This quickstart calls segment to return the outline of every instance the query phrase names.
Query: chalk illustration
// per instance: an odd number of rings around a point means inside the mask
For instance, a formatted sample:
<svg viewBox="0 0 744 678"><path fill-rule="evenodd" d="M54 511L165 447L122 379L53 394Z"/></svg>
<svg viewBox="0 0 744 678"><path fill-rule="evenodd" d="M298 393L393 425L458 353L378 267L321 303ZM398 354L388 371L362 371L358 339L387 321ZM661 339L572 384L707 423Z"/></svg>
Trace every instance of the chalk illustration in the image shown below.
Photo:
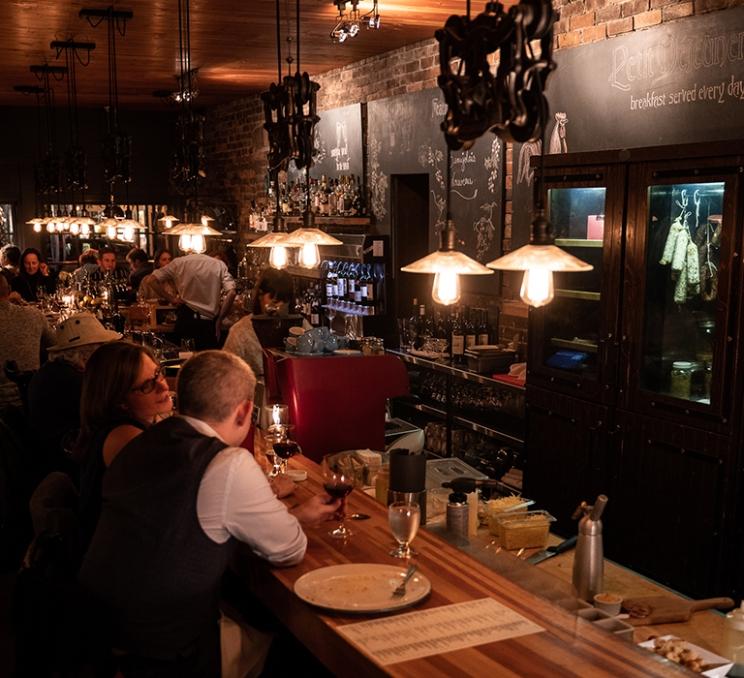
<svg viewBox="0 0 744 678"><path fill-rule="evenodd" d="M541 154L542 144L540 139L535 141L522 144L519 154L517 177L517 182L531 185L534 179L534 171L530 165L530 160L532 156ZM566 126L569 121L565 112L556 112L554 118L555 121L549 141L548 148L548 154L559 154L568 152L566 137Z"/></svg>
<svg viewBox="0 0 744 678"><path fill-rule="evenodd" d="M371 208L373 213L378 220L382 220L387 214L387 197L389 182L388 176L381 171L379 156L380 155L381 143L378 139L371 139L369 145L369 181L371 200Z"/></svg>
<svg viewBox="0 0 744 678"><path fill-rule="evenodd" d="M495 238L496 228L492 222L494 209L498 208L498 202L494 201L480 205L480 209L485 213L473 223L473 229L476 235L476 259L482 262L487 259Z"/></svg>
<svg viewBox="0 0 744 678"><path fill-rule="evenodd" d="M555 122L549 142L548 151L549 154L559 154L568 152L566 138L566 126L568 122L567 116L565 112L556 112L554 118L555 118Z"/></svg>
<svg viewBox="0 0 744 678"><path fill-rule="evenodd" d="M492 192L495 192L498 185L498 177L500 166L501 146L500 141L496 138L494 138L491 144L491 148L490 155L484 158L484 167L489 172L487 180L488 190Z"/></svg>

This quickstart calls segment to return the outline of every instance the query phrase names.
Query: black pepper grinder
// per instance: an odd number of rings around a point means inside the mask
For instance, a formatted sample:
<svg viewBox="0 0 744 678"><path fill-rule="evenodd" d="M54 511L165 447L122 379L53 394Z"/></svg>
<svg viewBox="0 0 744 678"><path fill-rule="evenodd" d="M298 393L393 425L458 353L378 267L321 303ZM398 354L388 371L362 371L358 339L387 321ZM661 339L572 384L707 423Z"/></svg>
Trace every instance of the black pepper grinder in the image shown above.
<svg viewBox="0 0 744 678"><path fill-rule="evenodd" d="M425 453L412 452L406 449L395 449L390 452L390 469L388 499L388 504L393 503L396 493L405 495L401 499L413 501L417 499L420 509L420 524L426 524L426 457Z"/></svg>

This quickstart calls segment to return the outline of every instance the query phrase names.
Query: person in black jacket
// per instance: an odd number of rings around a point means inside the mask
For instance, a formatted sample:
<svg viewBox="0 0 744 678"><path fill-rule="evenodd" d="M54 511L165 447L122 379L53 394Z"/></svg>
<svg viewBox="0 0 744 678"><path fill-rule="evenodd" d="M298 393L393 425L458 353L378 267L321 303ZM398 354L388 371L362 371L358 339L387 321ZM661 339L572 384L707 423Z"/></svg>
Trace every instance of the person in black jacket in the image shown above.
<svg viewBox="0 0 744 678"><path fill-rule="evenodd" d="M37 248L26 248L21 255L21 265L19 275L12 279L11 284L12 290L19 293L26 302L36 303L41 293L52 294L56 291L56 279L50 270L45 259Z"/></svg>

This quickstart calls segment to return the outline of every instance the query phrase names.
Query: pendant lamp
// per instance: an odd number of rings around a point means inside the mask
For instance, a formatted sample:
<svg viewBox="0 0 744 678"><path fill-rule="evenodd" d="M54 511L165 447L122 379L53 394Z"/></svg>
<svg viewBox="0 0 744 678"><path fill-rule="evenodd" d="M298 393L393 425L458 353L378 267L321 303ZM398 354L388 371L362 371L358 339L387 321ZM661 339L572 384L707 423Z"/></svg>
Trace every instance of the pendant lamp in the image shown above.
<svg viewBox="0 0 744 678"><path fill-rule="evenodd" d="M552 225L540 209L531 226L530 243L487 264L489 268L500 270L525 271L519 297L529 306L540 307L550 303L554 297L553 272L579 272L592 270L593 266L572 255L555 245Z"/></svg>

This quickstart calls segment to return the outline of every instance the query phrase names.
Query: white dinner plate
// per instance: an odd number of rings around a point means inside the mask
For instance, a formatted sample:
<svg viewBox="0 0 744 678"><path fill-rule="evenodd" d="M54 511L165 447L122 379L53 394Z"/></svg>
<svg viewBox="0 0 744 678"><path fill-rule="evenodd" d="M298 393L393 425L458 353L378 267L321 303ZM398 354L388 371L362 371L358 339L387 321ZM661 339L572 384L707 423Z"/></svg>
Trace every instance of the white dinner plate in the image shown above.
<svg viewBox="0 0 744 678"><path fill-rule="evenodd" d="M356 613L372 613L393 611L413 605L427 596L431 589L430 580L418 572L408 582L405 595L400 597L393 597L392 593L402 580L405 574L405 569L394 565L378 564L358 564L354 563L324 567L309 572L302 576L295 582L294 589L298 597L311 604L329 610Z"/></svg>

